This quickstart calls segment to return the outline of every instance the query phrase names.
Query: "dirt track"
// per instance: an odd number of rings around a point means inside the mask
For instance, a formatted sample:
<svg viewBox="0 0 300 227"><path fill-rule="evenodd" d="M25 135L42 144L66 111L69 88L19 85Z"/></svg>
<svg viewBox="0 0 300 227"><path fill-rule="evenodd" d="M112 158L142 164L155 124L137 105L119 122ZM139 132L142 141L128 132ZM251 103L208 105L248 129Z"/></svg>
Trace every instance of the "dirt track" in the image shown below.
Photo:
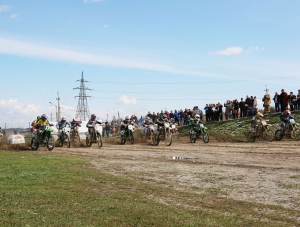
<svg viewBox="0 0 300 227"><path fill-rule="evenodd" d="M163 142L157 146L153 146L146 142L132 145L128 144L123 145L119 145L115 142L112 144L104 143L103 147L99 148L94 144L89 148L82 147L69 149L56 147L52 152L73 155L87 156L91 159L93 164L102 171L113 174L139 180L146 182L170 186L179 190L192 191L198 193L209 191L217 196L228 197L239 200L248 201L253 201L266 204L275 204L294 209L300 210L300 141L280 141L268 142L260 141L253 143L228 143L212 141L205 145L202 141L197 141L195 144L189 143L187 138L182 138L178 141L174 141L170 147L165 146Z"/></svg>

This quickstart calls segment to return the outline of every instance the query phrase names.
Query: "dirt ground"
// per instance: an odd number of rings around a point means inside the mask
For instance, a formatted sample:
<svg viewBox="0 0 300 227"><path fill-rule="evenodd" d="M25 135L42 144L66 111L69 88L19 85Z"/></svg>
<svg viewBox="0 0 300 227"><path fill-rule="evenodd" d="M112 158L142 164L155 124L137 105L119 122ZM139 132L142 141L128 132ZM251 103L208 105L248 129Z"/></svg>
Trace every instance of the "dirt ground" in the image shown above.
<svg viewBox="0 0 300 227"><path fill-rule="evenodd" d="M117 141L110 143L104 143L102 148L98 148L95 143L89 148L84 147L70 148L64 148L56 147L52 152L64 154L84 156L90 158L95 167L105 172L116 175L138 180L149 183L164 185L169 185L178 190L191 191L197 193L203 193L208 190L215 193L218 196L240 200L257 202L265 204L272 204L281 205L285 207L300 210L300 141L294 141L290 140L269 142L259 141L252 143L240 142L242 143L219 142L211 140L209 143L205 144L200 140L193 144L189 142L189 138L181 138L173 142L168 148L162 141L158 146L152 146L150 142L144 141L139 141L132 145L128 143L124 145L119 145Z"/></svg>

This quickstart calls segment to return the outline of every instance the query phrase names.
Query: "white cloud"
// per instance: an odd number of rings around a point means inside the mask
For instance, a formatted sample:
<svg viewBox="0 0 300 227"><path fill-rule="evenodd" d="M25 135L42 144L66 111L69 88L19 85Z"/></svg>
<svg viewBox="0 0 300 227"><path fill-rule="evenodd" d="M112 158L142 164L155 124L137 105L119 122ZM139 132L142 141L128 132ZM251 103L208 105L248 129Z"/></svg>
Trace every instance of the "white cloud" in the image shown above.
<svg viewBox="0 0 300 227"><path fill-rule="evenodd" d="M12 6L5 5L1 5L0 8L0 12L4 12L8 11L11 7Z"/></svg>
<svg viewBox="0 0 300 227"><path fill-rule="evenodd" d="M135 68L155 71L189 75L202 76L221 77L217 75L208 75L204 73L200 73L195 71L184 70L167 65L159 63L153 63L148 61L150 60L145 61L141 60L141 57L132 59L128 58L122 58L118 56L107 56L87 53L64 49L55 48L48 45L39 45L35 43L31 43L25 42L2 38L0 36L0 53L5 54L21 56L54 60L55 61L66 61L70 62L87 64L113 66L129 68Z"/></svg>
<svg viewBox="0 0 300 227"><path fill-rule="evenodd" d="M20 16L18 15L20 14L13 14L9 16L11 17L10 18L14 19Z"/></svg>
<svg viewBox="0 0 300 227"><path fill-rule="evenodd" d="M135 98L134 97L132 98L127 97L129 96L124 95L118 99L118 103L123 104L137 104L137 102Z"/></svg>
<svg viewBox="0 0 300 227"><path fill-rule="evenodd" d="M85 0L82 2L87 3L99 2L103 2L105 0Z"/></svg>
<svg viewBox="0 0 300 227"><path fill-rule="evenodd" d="M30 115L33 113L38 113L36 112L40 111L40 107L33 104L29 101L25 102L21 102L16 99L10 99L8 100L1 100L0 103L0 109L2 114L7 115L13 114L16 113Z"/></svg>
<svg viewBox="0 0 300 227"><path fill-rule="evenodd" d="M213 54L212 53L219 55L226 55L241 54L243 52L243 48L241 47L234 46L232 47L228 47L227 49L214 52L209 52L209 54Z"/></svg>
<svg viewBox="0 0 300 227"><path fill-rule="evenodd" d="M261 48L258 46L254 47L250 47L247 51L244 52L247 53L248 53L256 51L262 51L266 48L263 47Z"/></svg>

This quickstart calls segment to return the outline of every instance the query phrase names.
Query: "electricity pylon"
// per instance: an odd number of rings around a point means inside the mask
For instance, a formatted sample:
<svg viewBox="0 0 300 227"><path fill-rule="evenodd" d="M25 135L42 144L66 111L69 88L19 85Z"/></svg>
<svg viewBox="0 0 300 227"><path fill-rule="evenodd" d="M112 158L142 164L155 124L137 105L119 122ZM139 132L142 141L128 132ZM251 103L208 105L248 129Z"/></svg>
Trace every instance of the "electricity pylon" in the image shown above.
<svg viewBox="0 0 300 227"><path fill-rule="evenodd" d="M80 89L79 96L75 96L75 98L78 97L78 104L75 117L77 119L82 120L84 121L89 119L89 115L90 115L88 107L87 97L92 97L86 95L86 90L93 90L88 88L85 85L86 82L90 82L85 80L84 81L83 73L82 71L82 75L81 80L77 80L76 82L80 81L80 87L72 88L75 89Z"/></svg>

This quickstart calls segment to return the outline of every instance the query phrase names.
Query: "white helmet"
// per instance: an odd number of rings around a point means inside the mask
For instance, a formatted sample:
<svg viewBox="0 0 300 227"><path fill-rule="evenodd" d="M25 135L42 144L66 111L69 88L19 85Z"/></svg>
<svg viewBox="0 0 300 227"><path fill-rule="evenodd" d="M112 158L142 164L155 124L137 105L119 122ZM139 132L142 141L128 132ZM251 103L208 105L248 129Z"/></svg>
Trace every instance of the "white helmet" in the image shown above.
<svg viewBox="0 0 300 227"><path fill-rule="evenodd" d="M200 115L198 114L196 114L195 117L198 121L200 119Z"/></svg>

